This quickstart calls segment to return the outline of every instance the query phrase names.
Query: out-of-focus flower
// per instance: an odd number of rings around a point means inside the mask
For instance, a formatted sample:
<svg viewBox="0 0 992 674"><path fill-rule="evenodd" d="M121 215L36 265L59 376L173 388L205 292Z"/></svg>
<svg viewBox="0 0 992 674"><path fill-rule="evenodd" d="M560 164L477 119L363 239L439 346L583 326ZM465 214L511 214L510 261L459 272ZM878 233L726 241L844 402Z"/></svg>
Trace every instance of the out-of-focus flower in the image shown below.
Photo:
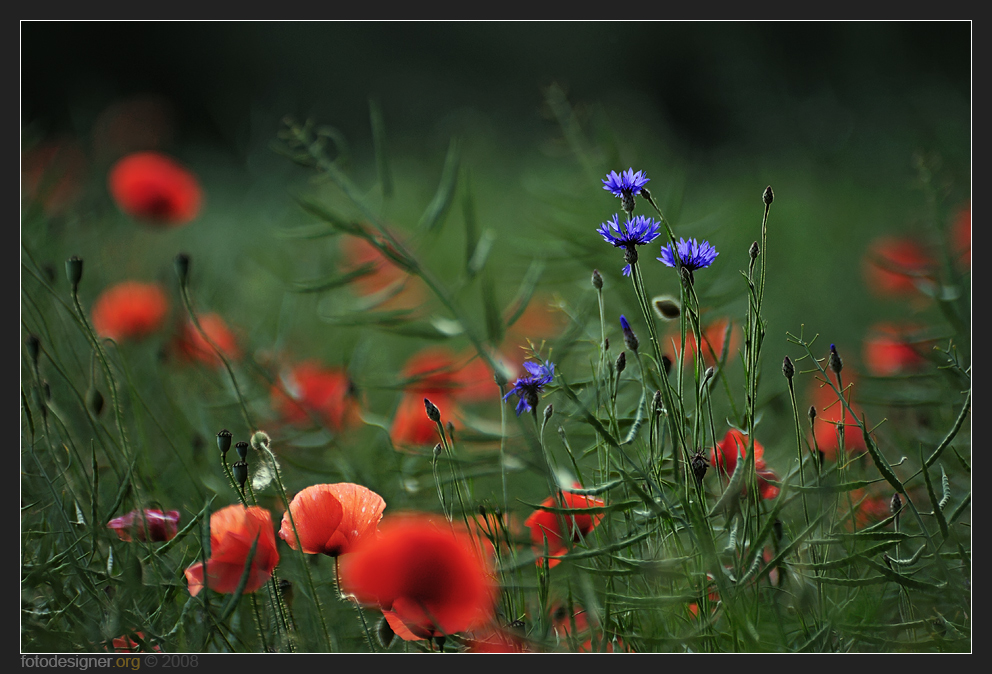
<svg viewBox="0 0 992 674"><path fill-rule="evenodd" d="M711 462L725 478L730 476L736 470L738 449L743 460L747 455L748 436L738 429L732 428L727 431L723 440L718 443L711 453ZM767 465L763 457L764 447L755 439L754 444L754 459L758 491L761 498L766 499L773 499L779 494L780 488L769 481L779 482L779 477Z"/></svg>
<svg viewBox="0 0 992 674"><path fill-rule="evenodd" d="M862 433L850 411L843 407L832 387L819 380L812 382L811 396L817 415L814 422L814 432L817 448L824 454L824 458L832 460L836 458L839 446L837 425L842 419L842 410L845 425L843 431L845 452L865 451L866 447ZM859 406L853 403L853 393L856 376L849 367L843 371L843 381L846 391L845 396L849 401L851 407L860 419L863 413Z"/></svg>
<svg viewBox="0 0 992 674"><path fill-rule="evenodd" d="M270 578L279 560L272 520L268 511L256 506L231 505L213 513L210 520L210 537L211 557L205 562L197 562L185 570L191 596L196 596L205 586L223 594L231 594L237 590L253 545L257 545L251 561L248 578L243 592L252 593L261 588Z"/></svg>
<svg viewBox="0 0 992 674"><path fill-rule="evenodd" d="M732 359L739 346L740 336L736 326L727 318L720 318L701 329L703 362L716 364L722 354L724 347L728 324L730 324L728 353L728 362ZM695 336L690 329L686 334L686 361L695 358L697 352ZM680 334L676 331L666 339L667 343L672 345L676 360L680 352Z"/></svg>
<svg viewBox="0 0 992 674"><path fill-rule="evenodd" d="M874 490L870 492L864 489L856 489L849 492L848 498L841 498L840 516L847 518L846 527L850 530L854 529L858 530L884 520L891 516L891 503L892 491L886 492L879 490ZM848 503L853 504L853 524L849 517L851 513Z"/></svg>
<svg viewBox="0 0 992 674"><path fill-rule="evenodd" d="M417 353L408 360L401 373L404 382L404 390L434 400L456 396L460 402L474 402L492 399L498 390L493 380L493 376L485 362L481 359L470 354L457 355L443 347L425 349Z"/></svg>
<svg viewBox="0 0 992 674"><path fill-rule="evenodd" d="M593 497L562 491L560 504L556 497L548 497L540 505L547 508L564 508L571 511L567 514L540 509L534 511L525 522L525 526L530 529L532 543L539 558L542 557L546 539L550 568L561 562L556 558L568 551L566 540L576 543L581 541L603 520L604 512L589 512L588 509L606 506L604 501ZM561 531L564 522L565 532Z"/></svg>
<svg viewBox="0 0 992 674"><path fill-rule="evenodd" d="M555 301L550 297L541 293L535 293L523 313L512 325L507 327L506 342L511 345L525 344L527 339L538 341L557 336L567 324L567 320Z"/></svg>
<svg viewBox="0 0 992 674"><path fill-rule="evenodd" d="M380 309L397 310L415 308L423 303L425 294L422 282L399 267L375 246L364 238L350 235L342 241L341 248L343 262L341 272L346 273L368 264L374 265L372 272L355 279L352 285L358 295L365 297L374 296L382 300L377 305Z"/></svg>
<svg viewBox="0 0 992 674"><path fill-rule="evenodd" d="M87 161L77 141L62 138L45 142L24 152L22 156L22 186L25 198L30 201L39 201L46 215L51 217L64 214L75 204L83 193L83 182L87 169Z"/></svg>
<svg viewBox="0 0 992 674"><path fill-rule="evenodd" d="M610 243L615 247L623 248L625 252L625 260L627 264L622 271L624 276L629 276L631 272L631 264L637 261L637 256L636 246L645 245L658 237L660 233L660 222L644 216L637 216L620 226L618 215L614 214L613 219L601 224L597 231L606 242Z"/></svg>
<svg viewBox="0 0 992 674"><path fill-rule="evenodd" d="M151 541L160 542L170 540L177 535L180 515L178 511L163 511L156 509L145 509L130 512L107 523L107 527L114 530L122 541L130 542L134 539L141 541Z"/></svg>
<svg viewBox="0 0 992 674"><path fill-rule="evenodd" d="M187 362L199 361L207 365L216 367L222 365L222 361L213 348L203 337L190 320L182 324L175 341L176 351L181 359ZM209 313L198 316L198 320L202 329L213 343L217 346L227 359L231 360L240 358L241 354L236 337L219 314L213 313Z"/></svg>
<svg viewBox="0 0 992 674"><path fill-rule="evenodd" d="M139 644L126 634L112 639L112 645L114 652L145 652ZM144 632L138 631L133 634L143 641L145 640ZM161 647L157 645L152 645L151 650L157 652L161 652Z"/></svg>
<svg viewBox="0 0 992 674"><path fill-rule="evenodd" d="M879 376L890 376L918 369L927 361L906 339L906 334L912 331L913 327L902 327L889 323L877 323L870 328L869 335L865 338L863 352L865 366L872 375Z"/></svg>
<svg viewBox="0 0 992 674"><path fill-rule="evenodd" d="M971 208L969 202L960 209L957 214L951 227L951 239L952 249L959 263L962 267L970 269L971 263L971 242L972 238L971 227Z"/></svg>
<svg viewBox="0 0 992 674"><path fill-rule="evenodd" d="M394 446L399 449L416 450L429 449L440 441L437 425L429 419L426 413L422 395L418 393L410 393L402 396L398 407L394 415L390 433L390 438ZM435 395L436 406L448 413L453 407L453 402L448 396L440 397Z"/></svg>
<svg viewBox="0 0 992 674"><path fill-rule="evenodd" d="M294 550L299 549L290 519L290 512L304 552L308 554L323 554L334 557L347 553L367 537L374 536L386 505L381 496L363 486L350 483L312 485L299 492L292 501L288 512L283 515L279 535Z"/></svg>
<svg viewBox="0 0 992 674"><path fill-rule="evenodd" d="M503 397L504 402L512 393L518 395L518 403L516 407L517 417L523 412L529 412L536 408L539 401L539 395L544 386L552 382L554 378L555 364L547 360L543 364L527 360L523 365L530 375L517 380L513 388Z"/></svg>
<svg viewBox="0 0 992 674"><path fill-rule="evenodd" d="M470 653L518 653L531 652L524 638L514 632L512 628L498 628L490 625L473 633L466 641Z"/></svg>
<svg viewBox="0 0 992 674"><path fill-rule="evenodd" d="M92 317L95 330L100 336L120 341L130 339L141 339L158 330L162 325L169 309L169 303L165 292L156 284L147 284L134 281L126 281L106 289L97 299L92 310Z"/></svg>
<svg viewBox="0 0 992 674"><path fill-rule="evenodd" d="M558 605L553 610L551 615L552 621L552 628L556 636L561 642L566 642L572 635L577 642L585 637L585 641L579 644L576 651L580 653L600 652L624 652L628 650L621 639L617 638L607 641L601 651L598 642L595 648L592 643L588 618L585 609L578 606L573 606L573 612L570 616L567 609L564 605ZM603 635L597 635L599 641Z"/></svg>
<svg viewBox="0 0 992 674"><path fill-rule="evenodd" d="M170 157L156 152L139 152L127 156L118 161L111 170L108 178L111 195L122 211L132 217L152 224L166 226L180 226L191 222L199 213L202 201L202 190L195 175Z"/></svg>
<svg viewBox="0 0 992 674"><path fill-rule="evenodd" d="M273 407L287 422L303 425L311 420L309 414L314 414L331 430L340 431L356 423L358 419L358 402L354 394L351 382L346 372L340 368L329 368L313 360L300 363L284 372L281 379L292 398L287 397L277 385L271 391Z"/></svg>
<svg viewBox="0 0 992 674"><path fill-rule="evenodd" d="M687 240L680 238L676 249L683 268L691 274L696 270L708 267L713 263L719 254L708 241L699 242L694 238ZM669 243L661 248L661 257L656 258L667 266L675 268L676 264L671 244Z"/></svg>
<svg viewBox="0 0 992 674"><path fill-rule="evenodd" d="M919 294L918 283L928 280L931 275L935 262L923 245L914 239L885 236L874 240L870 245L864 260L864 273L869 290L881 297L900 296L905 297Z"/></svg>
<svg viewBox="0 0 992 674"><path fill-rule="evenodd" d="M492 620L497 593L488 561L480 555L470 535L445 521L422 514L409 514L388 518L381 527L379 536L367 538L341 559L341 580L344 591L353 594L361 604L380 606L389 621L389 610L415 637L424 638L446 635L482 627Z"/></svg>

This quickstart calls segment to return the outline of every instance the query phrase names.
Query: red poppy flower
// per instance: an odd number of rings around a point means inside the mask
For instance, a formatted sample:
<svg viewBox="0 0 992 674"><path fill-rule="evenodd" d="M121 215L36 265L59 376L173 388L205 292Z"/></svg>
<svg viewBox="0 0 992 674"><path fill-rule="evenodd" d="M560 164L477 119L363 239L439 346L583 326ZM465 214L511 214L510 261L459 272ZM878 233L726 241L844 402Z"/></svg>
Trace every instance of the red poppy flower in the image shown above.
<svg viewBox="0 0 992 674"><path fill-rule="evenodd" d="M22 186L25 196L30 200L39 200L44 211L49 217L64 214L83 195L83 182L87 168L87 160L77 142L65 139L60 139L43 143L26 151L22 156Z"/></svg>
<svg viewBox="0 0 992 674"><path fill-rule="evenodd" d="M118 206L129 216L155 224L167 226L180 226L190 222L198 215L202 200L202 193L197 177L170 157L154 152L139 152L127 156L117 162L111 170L109 176L109 189Z"/></svg>
<svg viewBox="0 0 992 674"><path fill-rule="evenodd" d="M165 292L156 284L148 284L132 281L127 281L108 288L100 295L93 306L92 317L95 330L100 336L120 341L128 339L141 339L158 330L161 326L169 309L169 303Z"/></svg>
<svg viewBox="0 0 992 674"><path fill-rule="evenodd" d="M842 410L845 425L843 431L845 452L865 451L866 448L862 433L850 411L843 407L832 387L817 380L812 384L813 388L811 396L817 415L814 421L814 434L817 447L824 455L826 459L835 460L839 445L837 425L842 419ZM863 416L859 406L853 403L853 387L847 388L856 382L856 376L846 366L843 371L843 382L846 390L845 397L859 419ZM836 382L831 374L832 381Z"/></svg>
<svg viewBox="0 0 992 674"><path fill-rule="evenodd" d="M872 326L869 335L864 342L863 354L866 367L871 374L878 376L890 376L916 369L925 364L926 360L917 350L906 341L905 335L913 329L909 327L904 328L890 323L880 323Z"/></svg>
<svg viewBox="0 0 992 674"><path fill-rule="evenodd" d="M724 348L724 339L730 319L722 318L702 328L703 356L703 363L714 364L719 360ZM730 343L728 349L728 360L732 359L739 346L739 335L736 327L731 322L730 337ZM695 337L691 330L687 330L686 337L686 362L694 358L697 350ZM666 343L672 345L676 360L680 351L680 334L676 332L667 338Z"/></svg>
<svg viewBox="0 0 992 674"><path fill-rule="evenodd" d="M127 635L123 635L112 640L114 652L144 652L139 644ZM143 632L139 631L133 633L144 642L145 637ZM154 645L151 649L152 651L161 652L160 646Z"/></svg>
<svg viewBox="0 0 992 674"><path fill-rule="evenodd" d="M288 422L298 424L309 424L313 413L331 430L340 431L358 422L358 402L354 395L350 379L343 369L326 367L316 361L305 361L284 372L281 380L292 398L287 397L278 386L273 386L271 392L273 407Z"/></svg>
<svg viewBox="0 0 992 674"><path fill-rule="evenodd" d="M738 429L730 428L724 437L711 452L710 465L716 467L720 473L726 477L732 475L737 465L737 459L738 447L742 458L747 456L748 436ZM763 447L756 439L754 442L755 462L757 468L759 460L763 466Z"/></svg>
<svg viewBox="0 0 992 674"><path fill-rule="evenodd" d="M176 350L181 360L188 362L198 361L210 366L217 367L221 366L222 362L208 341L204 339L200 332L190 320L183 324L175 341ZM207 313L198 317L200 327L228 360L236 360L242 355L236 337L219 314L213 313Z"/></svg>
<svg viewBox="0 0 992 674"><path fill-rule="evenodd" d="M555 566L561 561L555 558L567 552L566 535L573 543L582 541L603 519L604 513L581 513L583 509L605 506L605 501L596 498L563 491L561 506L555 497L549 497L542 502L541 506L553 508L563 507L570 510L575 510L576 514L557 513L539 509L533 512L524 523L530 529L532 542L540 561L546 538L549 557L549 567ZM568 532L564 535L560 529L562 520Z"/></svg>
<svg viewBox="0 0 992 674"><path fill-rule="evenodd" d="M393 444L397 449L419 451L432 448L439 442L440 438L436 424L427 417L423 396L419 393L403 394L393 418L393 422L390 431L390 438ZM450 398L435 395L430 400L442 411L442 421L447 420L455 405Z"/></svg>
<svg viewBox="0 0 992 674"><path fill-rule="evenodd" d="M107 527L114 530L122 541L131 541L135 538L141 541L149 540L158 542L170 540L177 535L180 515L179 511L170 511L164 512L157 509L146 509L142 511L136 510L108 522Z"/></svg>
<svg viewBox="0 0 992 674"><path fill-rule="evenodd" d="M248 578L244 593L252 593L261 588L270 578L279 560L272 520L268 511L256 506L231 505L213 513L210 520L210 536L211 556L206 562L206 574L204 574L204 562L197 562L185 570L191 596L195 596L206 586L220 593L231 594L237 590L253 544L257 541L255 554L252 559Z"/></svg>
<svg viewBox="0 0 992 674"><path fill-rule="evenodd" d="M771 482L779 482L780 480L776 473L767 467L763 459L757 458L755 463L756 475L756 481L759 494L762 499L770 500L778 496L780 492L780 488Z"/></svg>
<svg viewBox="0 0 992 674"><path fill-rule="evenodd" d="M962 267L970 268L971 258L971 211L970 202L961 208L956 216L951 228L952 248L957 256L958 261Z"/></svg>
<svg viewBox="0 0 992 674"><path fill-rule="evenodd" d="M492 570L487 560L480 556L471 536L443 520L420 514L392 517L383 524L379 536L366 538L341 560L341 586L362 604L378 605L381 610L392 612L413 635L423 638L465 631L486 625L492 618L497 593L492 578Z"/></svg>
<svg viewBox="0 0 992 674"><path fill-rule="evenodd" d="M304 553L311 554L323 554L334 557L350 552L356 545L369 536L374 536L386 504L379 495L363 486L350 483L313 485L299 492L291 502L289 511L283 515L279 536L294 550L298 549L290 517L291 512Z"/></svg>
<svg viewBox="0 0 992 674"><path fill-rule="evenodd" d="M346 273L369 263L375 264L372 273L356 278L353 285L359 295L368 296L382 294L382 301L378 308L394 310L409 309L419 306L424 301L424 293L422 285L418 280L407 273L365 239L352 236L343 240L341 249L342 257L346 262L341 271Z"/></svg>
<svg viewBox="0 0 992 674"><path fill-rule="evenodd" d="M922 244L910 238L882 237L875 240L869 247L864 264L865 277L870 291L880 296L912 296L919 293L917 283L925 279L934 265L934 261Z"/></svg>
<svg viewBox="0 0 992 674"><path fill-rule="evenodd" d="M564 605L559 605L552 612L552 628L559 640L564 641L573 633L573 622L574 624L574 633L577 640L588 635L590 631L589 624L585 609L575 606L571 617ZM622 652L627 650L622 641L618 638L606 642L604 651L610 653L618 651ZM594 651L591 636L578 646L577 651L581 653L601 652L598 644Z"/></svg>

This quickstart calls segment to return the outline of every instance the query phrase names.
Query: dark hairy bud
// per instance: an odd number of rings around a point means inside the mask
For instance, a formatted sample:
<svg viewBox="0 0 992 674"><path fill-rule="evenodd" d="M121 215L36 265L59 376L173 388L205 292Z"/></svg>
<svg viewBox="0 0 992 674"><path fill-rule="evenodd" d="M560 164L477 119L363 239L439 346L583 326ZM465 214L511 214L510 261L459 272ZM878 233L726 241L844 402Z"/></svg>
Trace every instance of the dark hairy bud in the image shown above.
<svg viewBox="0 0 992 674"><path fill-rule="evenodd" d="M751 245L749 249L749 255L752 261L756 260L760 252L760 248L757 241L754 241Z"/></svg>
<svg viewBox="0 0 992 674"><path fill-rule="evenodd" d="M835 344L830 345L829 367L835 374L839 374L843 367L843 362L836 349Z"/></svg>
<svg viewBox="0 0 992 674"><path fill-rule="evenodd" d="M765 205L769 205L773 202L774 196L773 190L769 184L764 190L762 198Z"/></svg>
<svg viewBox="0 0 992 674"><path fill-rule="evenodd" d="M441 417L439 409L428 399L424 398L425 409L427 416L431 421L436 423L440 422Z"/></svg>
<svg viewBox="0 0 992 674"><path fill-rule="evenodd" d="M701 483L709 465L709 461L707 457L700 452L696 452L690 459L690 467L697 481Z"/></svg>
<svg viewBox="0 0 992 674"><path fill-rule="evenodd" d="M601 290L603 287L603 279L601 274L597 269L593 269L591 281L593 286L596 290Z"/></svg>
<svg viewBox="0 0 992 674"><path fill-rule="evenodd" d="M624 370L626 366L626 356L625 351L620 353L616 360L616 364L615 364L617 375L621 374Z"/></svg>
<svg viewBox="0 0 992 674"><path fill-rule="evenodd" d="M810 420L811 425L812 424L814 419L816 418L817 414L815 406L811 405L809 408L808 412L808 416Z"/></svg>
<svg viewBox="0 0 992 674"><path fill-rule="evenodd" d="M898 493L899 492L894 493L890 502L890 509L892 514L896 515L901 511L902 507L902 501Z"/></svg>
<svg viewBox="0 0 992 674"><path fill-rule="evenodd" d="M549 404L544 411L544 419L546 423L552 416L554 412L553 405Z"/></svg>
<svg viewBox="0 0 992 674"><path fill-rule="evenodd" d="M785 355L782 368L783 374L787 379L791 380L795 373L795 368L791 360L788 356Z"/></svg>

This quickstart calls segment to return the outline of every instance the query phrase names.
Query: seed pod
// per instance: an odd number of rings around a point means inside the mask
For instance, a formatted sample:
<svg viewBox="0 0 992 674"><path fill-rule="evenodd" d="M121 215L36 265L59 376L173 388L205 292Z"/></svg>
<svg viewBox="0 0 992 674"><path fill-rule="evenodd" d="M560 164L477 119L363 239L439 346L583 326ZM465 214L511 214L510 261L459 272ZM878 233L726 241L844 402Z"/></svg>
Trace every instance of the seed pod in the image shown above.
<svg viewBox="0 0 992 674"><path fill-rule="evenodd" d="M245 461L247 457L249 445L247 442L242 441L235 444L235 448L239 457L243 461Z"/></svg>
<svg viewBox="0 0 992 674"><path fill-rule="evenodd" d="M83 260L74 254L65 263L67 279L68 279L73 290L75 291L81 279L83 271Z"/></svg>
<svg viewBox="0 0 992 674"><path fill-rule="evenodd" d="M232 467L232 471L235 479L242 490L243 490L248 477L248 466L245 460L241 460L234 463Z"/></svg>
<svg viewBox="0 0 992 674"><path fill-rule="evenodd" d="M227 455L226 454L230 448L232 443L232 434L228 429L224 429L217 433L217 446L223 457Z"/></svg>

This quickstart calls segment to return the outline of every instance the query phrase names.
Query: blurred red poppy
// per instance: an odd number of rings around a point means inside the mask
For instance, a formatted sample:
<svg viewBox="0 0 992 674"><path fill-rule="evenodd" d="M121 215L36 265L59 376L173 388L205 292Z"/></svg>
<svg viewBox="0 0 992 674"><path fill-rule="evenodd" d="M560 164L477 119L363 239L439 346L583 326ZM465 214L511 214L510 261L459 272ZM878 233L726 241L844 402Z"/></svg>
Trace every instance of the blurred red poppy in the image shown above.
<svg viewBox="0 0 992 674"><path fill-rule="evenodd" d="M395 448L419 452L431 449L440 441L437 425L427 417L423 396L419 393L409 393L402 396L398 407L394 415L390 433L390 438ZM454 403L446 396L434 395L431 400L442 412L442 420L446 423L454 407Z"/></svg>
<svg viewBox="0 0 992 674"><path fill-rule="evenodd" d="M559 557L567 551L566 537L573 543L582 541L602 520L604 516L603 512L590 513L581 511L590 508L606 506L604 501L593 497L562 491L562 504L553 496L542 501L541 506L551 508L563 508L576 511L575 514L556 513L541 509L534 511L524 523L530 529L531 537L540 564L546 539L549 558L549 567L553 567L560 563ZM567 531L563 534L561 528L562 521Z"/></svg>
<svg viewBox="0 0 992 674"><path fill-rule="evenodd" d="M906 334L914 331L916 326L900 326L889 323L877 323L870 328L869 335L864 339L863 354L865 366L870 373L877 376L890 376L918 369L928 361L906 340Z"/></svg>
<svg viewBox="0 0 992 674"><path fill-rule="evenodd" d="M117 162L111 170L108 179L110 192L120 209L128 215L152 224L168 226L178 226L186 224L195 219L201 209L202 193L198 180L190 171L168 156L154 152L139 152L127 156Z"/></svg>
<svg viewBox="0 0 992 674"><path fill-rule="evenodd" d="M115 652L145 652L139 644L127 635L123 635L112 640L112 645ZM144 632L138 631L133 634L143 641L145 640ZM154 645L151 650L157 652L161 652L160 646Z"/></svg>
<svg viewBox="0 0 992 674"><path fill-rule="evenodd" d="M222 365L222 361L208 341L201 334L192 321L187 321L180 327L180 332L175 341L176 350L181 360L188 362L198 361L210 366L217 367ZM241 357L241 353L236 337L219 314L215 313L209 313L198 316L198 320L201 328L228 360L235 360Z"/></svg>
<svg viewBox="0 0 992 674"><path fill-rule="evenodd" d="M738 447L742 459L747 456L748 436L738 429L730 428L724 437L711 452L710 465L715 466L725 479L732 475L737 466L737 459ZM764 448L756 439L754 443L755 469L759 495L764 499L773 499L781 492L779 488L768 481L778 482L779 478L772 470L768 468L763 457Z"/></svg>
<svg viewBox="0 0 992 674"><path fill-rule="evenodd" d="M358 295L369 296L381 294L379 308L392 310L411 309L420 305L424 299L424 290L421 282L399 267L375 246L364 238L350 235L342 241L341 250L343 261L342 272L346 273L369 263L374 265L372 273L356 278L353 285Z"/></svg>
<svg viewBox="0 0 992 674"><path fill-rule="evenodd" d="M40 202L46 215L51 216L61 215L67 212L83 194L83 182L87 169L87 160L77 141L62 138L42 143L25 151L22 155L22 189L27 200Z"/></svg>
<svg viewBox="0 0 992 674"><path fill-rule="evenodd" d="M374 536L386 505L381 496L363 486L350 483L312 485L299 492L290 503L290 510L283 515L279 535L294 550L298 549L290 517L291 512L304 553L311 554L323 554L334 557L347 553L367 537Z"/></svg>
<svg viewBox="0 0 992 674"><path fill-rule="evenodd" d="M158 330L162 325L169 309L169 303L165 292L156 284L147 284L134 281L126 281L108 288L97 298L92 310L92 317L95 330L100 336L120 341L130 339L141 339Z"/></svg>
<svg viewBox="0 0 992 674"><path fill-rule="evenodd" d="M537 343L544 339L548 339L557 336L568 324L567 316L557 307L557 303L548 295L537 293L530 301L524 311L514 323L507 328L505 342L512 347L525 345L528 339Z"/></svg>
<svg viewBox="0 0 992 674"><path fill-rule="evenodd" d="M864 489L856 489L849 492L848 497L841 499L840 516L847 518L845 524L848 530L861 529L886 519L892 514L891 507L892 492L885 492L876 489L870 492ZM849 516L851 511L849 504L853 506L853 523Z"/></svg>
<svg viewBox="0 0 992 674"><path fill-rule="evenodd" d="M344 369L327 367L316 361L311 360L300 363L285 371L282 376L283 383L292 398L286 396L279 386L273 386L271 393L273 408L288 422L298 424L311 423L310 414L315 414L330 430L341 431L359 421L358 404L350 379Z"/></svg>
<svg viewBox="0 0 992 674"><path fill-rule="evenodd" d="M486 625L492 618L497 594L490 565L478 552L471 536L442 519L420 514L393 516L382 525L379 536L366 538L341 560L341 580L344 590L353 594L360 603L379 606L389 620L388 610L416 637L424 638L461 632Z"/></svg>
<svg viewBox="0 0 992 674"><path fill-rule="evenodd" d="M814 434L817 448L823 453L826 459L832 460L836 458L839 445L837 424L842 421L842 412L844 422L843 435L845 452L865 451L866 447L862 433L850 411L842 405L832 387L817 379L812 384L811 396L817 415L814 421ZM845 397L860 420L863 413L860 407L853 402L853 394L856 375L846 366L843 371L843 382L846 390ZM831 375L832 380L836 386L836 382Z"/></svg>
<svg viewBox="0 0 992 674"><path fill-rule="evenodd" d="M959 210L951 227L951 238L952 248L961 266L970 269L971 261L971 241L972 237L971 228L971 209L970 202Z"/></svg>
<svg viewBox="0 0 992 674"><path fill-rule="evenodd" d="M703 356L703 362L709 365L715 364L719 359L723 351L728 324L730 325L730 342L728 348L728 361L734 358L735 353L739 346L740 337L735 325L726 318L722 318L702 328ZM696 350L696 338L690 329L686 334L686 362L695 358ZM680 351L680 334L676 331L665 340L665 348L671 344L676 361Z"/></svg>
<svg viewBox="0 0 992 674"><path fill-rule="evenodd" d="M108 522L107 527L114 530L122 541L131 541L135 539L142 541L167 541L175 537L178 531L178 523L180 516L179 511L170 511L164 512L157 509L147 509L143 510L135 510Z"/></svg>
<svg viewBox="0 0 992 674"><path fill-rule="evenodd" d="M880 296L911 296L919 294L918 283L926 280L934 265L934 260L921 243L913 239L886 236L874 240L870 245L864 260L864 273L869 290Z"/></svg>
<svg viewBox="0 0 992 674"><path fill-rule="evenodd" d="M197 562L185 570L191 596L195 596L206 586L220 593L229 594L236 592L245 568L251 549L257 538L257 544L244 593L252 593L261 588L270 578L279 560L272 520L268 511L256 506L231 505L213 513L210 520L210 538L211 556L206 562L206 574L204 574L204 562Z"/></svg>
<svg viewBox="0 0 992 674"><path fill-rule="evenodd" d="M457 355L445 347L432 347L420 351L412 356L404 366L401 375L405 383L404 390L432 399L448 397L457 394L458 401L471 402L497 398L498 391L489 368L483 360L471 354Z"/></svg>

